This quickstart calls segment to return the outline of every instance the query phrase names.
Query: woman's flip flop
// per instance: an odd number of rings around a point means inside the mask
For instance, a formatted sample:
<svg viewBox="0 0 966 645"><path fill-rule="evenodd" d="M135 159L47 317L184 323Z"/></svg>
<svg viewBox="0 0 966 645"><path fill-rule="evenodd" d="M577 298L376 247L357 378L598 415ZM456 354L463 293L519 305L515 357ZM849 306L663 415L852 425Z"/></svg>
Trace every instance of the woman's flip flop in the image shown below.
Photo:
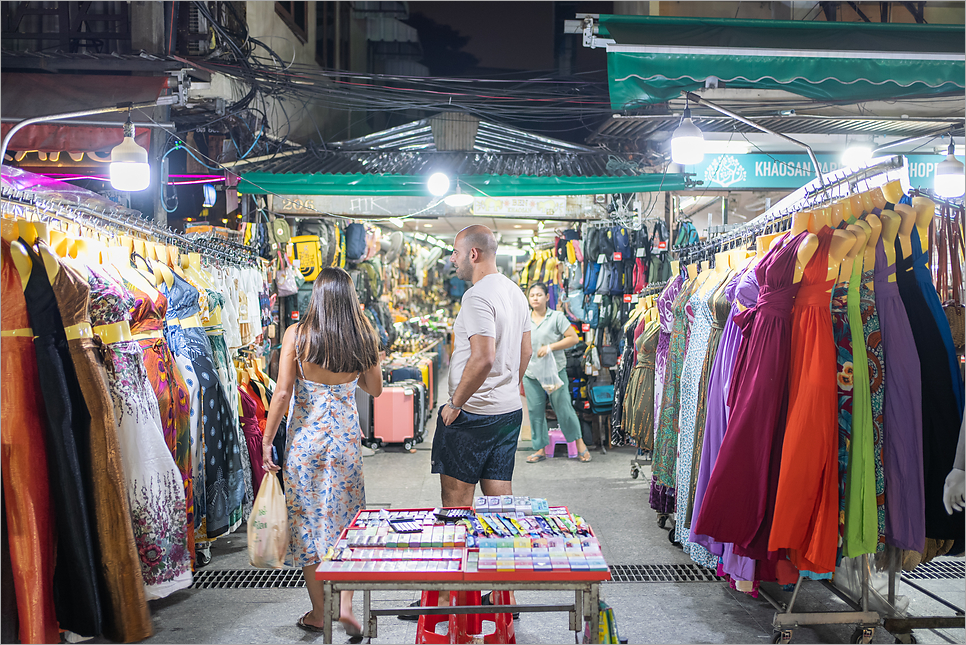
<svg viewBox="0 0 966 645"><path fill-rule="evenodd" d="M525 460L528 463L537 463L546 460L546 455L542 454L535 454Z"/></svg>
<svg viewBox="0 0 966 645"><path fill-rule="evenodd" d="M585 463L592 461L592 457L589 450L586 450L581 453L579 453L578 457L580 462Z"/></svg>

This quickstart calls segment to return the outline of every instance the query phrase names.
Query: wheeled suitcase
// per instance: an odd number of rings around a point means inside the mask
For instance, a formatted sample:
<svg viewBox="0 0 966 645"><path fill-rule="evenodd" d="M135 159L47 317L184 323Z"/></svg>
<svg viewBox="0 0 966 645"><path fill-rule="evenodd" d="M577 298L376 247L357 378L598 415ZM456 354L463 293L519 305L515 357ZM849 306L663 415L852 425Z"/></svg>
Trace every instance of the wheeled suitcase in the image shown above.
<svg viewBox="0 0 966 645"><path fill-rule="evenodd" d="M373 429L373 397L357 386L355 394L361 432L363 442L368 443L374 438L372 433Z"/></svg>
<svg viewBox="0 0 966 645"><path fill-rule="evenodd" d="M435 407L436 392L434 388L433 367L433 361L429 358L424 358L417 362L422 375L422 379L427 389L427 408L431 409Z"/></svg>
<svg viewBox="0 0 966 645"><path fill-rule="evenodd" d="M373 400L373 440L378 445L385 443L402 443L407 450L411 449L415 442L415 430L414 415L418 410L416 400L420 393L410 385L396 384L392 384L383 386L383 391L381 396Z"/></svg>
<svg viewBox="0 0 966 645"><path fill-rule="evenodd" d="M417 443L422 442L429 409L426 405L426 389L421 380L412 379L399 382L398 385L411 387L414 391L414 437Z"/></svg>

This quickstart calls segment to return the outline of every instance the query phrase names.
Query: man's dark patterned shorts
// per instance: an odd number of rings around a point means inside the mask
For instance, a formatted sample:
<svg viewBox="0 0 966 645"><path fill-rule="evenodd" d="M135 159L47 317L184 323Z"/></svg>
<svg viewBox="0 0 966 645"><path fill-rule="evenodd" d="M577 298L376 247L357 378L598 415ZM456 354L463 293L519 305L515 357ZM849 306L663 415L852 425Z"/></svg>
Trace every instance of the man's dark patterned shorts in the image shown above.
<svg viewBox="0 0 966 645"><path fill-rule="evenodd" d="M461 481L476 485L481 479L511 481L513 472L519 434L524 414L522 410L496 415L480 415L461 411L451 426L445 425L439 413L432 448L432 473L447 475Z"/></svg>

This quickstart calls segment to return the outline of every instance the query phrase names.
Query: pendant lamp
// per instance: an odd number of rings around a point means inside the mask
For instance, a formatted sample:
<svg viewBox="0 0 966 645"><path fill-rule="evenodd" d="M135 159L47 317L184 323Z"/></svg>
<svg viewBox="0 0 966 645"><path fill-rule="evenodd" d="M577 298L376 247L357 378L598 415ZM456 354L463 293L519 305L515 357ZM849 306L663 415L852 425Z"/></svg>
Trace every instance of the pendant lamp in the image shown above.
<svg viewBox="0 0 966 645"><path fill-rule="evenodd" d="M700 163L704 157L704 139L701 131L691 120L690 108L686 107L680 124L671 136L671 156L673 162L682 165L692 165Z"/></svg>
<svg viewBox="0 0 966 645"><path fill-rule="evenodd" d="M951 137L946 159L937 165L934 187L936 192L939 196L949 198L962 197L966 191L966 176L964 172L966 168L954 155L955 146Z"/></svg>
<svg viewBox="0 0 966 645"><path fill-rule="evenodd" d="M150 170L147 151L136 143L134 139L134 128L129 115L124 125L124 137L121 143L112 150L109 171L111 184L116 190L132 192L144 190L150 184Z"/></svg>

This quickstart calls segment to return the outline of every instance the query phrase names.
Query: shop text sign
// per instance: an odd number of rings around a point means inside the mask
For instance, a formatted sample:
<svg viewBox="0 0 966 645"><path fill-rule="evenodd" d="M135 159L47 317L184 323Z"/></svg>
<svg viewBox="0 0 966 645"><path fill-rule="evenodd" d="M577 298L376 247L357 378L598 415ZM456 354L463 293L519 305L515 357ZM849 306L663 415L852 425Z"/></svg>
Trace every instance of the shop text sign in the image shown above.
<svg viewBox="0 0 966 645"><path fill-rule="evenodd" d="M484 197L478 196L474 198L473 211L474 215L501 216L505 217L522 216L563 216L567 211L567 198L562 196L556 197Z"/></svg>
<svg viewBox="0 0 966 645"><path fill-rule="evenodd" d="M815 178L814 166L807 154L719 154L706 156L701 164L686 167L685 172L695 172L695 179L704 182L701 188L742 190L755 189L796 189ZM943 155L907 155L910 180L917 185L923 180L931 180L935 175L936 165L943 160ZM844 167L840 155L818 154L817 159L822 174L836 171Z"/></svg>

